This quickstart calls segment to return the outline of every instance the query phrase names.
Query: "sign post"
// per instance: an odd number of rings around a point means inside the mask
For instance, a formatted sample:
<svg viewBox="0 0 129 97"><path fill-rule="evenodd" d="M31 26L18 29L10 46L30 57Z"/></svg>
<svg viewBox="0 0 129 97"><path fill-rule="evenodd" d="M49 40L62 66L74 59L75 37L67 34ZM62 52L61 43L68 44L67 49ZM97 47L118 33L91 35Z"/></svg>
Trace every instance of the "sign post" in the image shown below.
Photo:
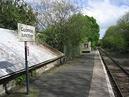
<svg viewBox="0 0 129 97"><path fill-rule="evenodd" d="M28 65L27 52L27 41L24 42L25 50L25 64L26 76L26 92L28 96L29 92L29 72L28 69L29 71L28 67L29 69Z"/></svg>
<svg viewBox="0 0 129 97"><path fill-rule="evenodd" d="M18 23L18 33L19 41L24 42L25 56L25 64L26 78L26 92L28 96L29 92L29 71L28 60L28 56L27 58L28 54L28 51L27 42L34 41L35 41L35 27L23 24Z"/></svg>

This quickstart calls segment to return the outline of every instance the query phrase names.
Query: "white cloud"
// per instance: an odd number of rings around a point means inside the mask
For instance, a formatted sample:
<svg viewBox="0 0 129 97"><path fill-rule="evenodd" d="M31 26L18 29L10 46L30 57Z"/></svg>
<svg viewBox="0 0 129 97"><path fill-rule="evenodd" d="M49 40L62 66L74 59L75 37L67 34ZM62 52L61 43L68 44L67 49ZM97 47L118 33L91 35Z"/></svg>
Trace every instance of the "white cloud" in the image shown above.
<svg viewBox="0 0 129 97"><path fill-rule="evenodd" d="M120 6L115 5L111 4L109 0L98 0L100 1L96 0L89 0L87 7L82 10L82 13L86 15L93 16L95 18L96 18L97 21L100 26L100 38L102 38L104 34L106 29L110 26L116 23L118 19L128 11L129 11L129 6L124 5Z"/></svg>

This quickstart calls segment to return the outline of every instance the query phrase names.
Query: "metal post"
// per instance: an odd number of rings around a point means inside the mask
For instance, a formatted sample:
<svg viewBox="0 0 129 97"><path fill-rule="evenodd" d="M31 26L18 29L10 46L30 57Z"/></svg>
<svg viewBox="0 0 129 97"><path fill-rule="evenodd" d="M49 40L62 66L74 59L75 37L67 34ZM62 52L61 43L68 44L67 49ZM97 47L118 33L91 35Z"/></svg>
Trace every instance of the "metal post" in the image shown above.
<svg viewBox="0 0 129 97"><path fill-rule="evenodd" d="M29 93L29 75L28 66L27 53L27 41L24 42L25 48L25 64L26 76L26 92L28 96Z"/></svg>
<svg viewBox="0 0 129 97"><path fill-rule="evenodd" d="M8 94L9 94L8 87L7 88L7 83L4 83L3 85L5 89L5 93Z"/></svg>

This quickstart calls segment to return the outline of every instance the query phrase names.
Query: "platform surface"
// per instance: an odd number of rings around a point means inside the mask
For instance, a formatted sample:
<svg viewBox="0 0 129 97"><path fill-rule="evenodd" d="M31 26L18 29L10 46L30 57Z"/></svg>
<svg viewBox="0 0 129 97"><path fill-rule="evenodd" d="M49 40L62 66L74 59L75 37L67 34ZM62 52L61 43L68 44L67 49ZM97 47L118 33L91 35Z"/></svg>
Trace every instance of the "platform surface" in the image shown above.
<svg viewBox="0 0 129 97"><path fill-rule="evenodd" d="M108 77L105 67L100 56L99 52L97 50L95 53L94 61L94 65L92 79L89 93L89 97L115 97L112 89L111 84Z"/></svg>
<svg viewBox="0 0 129 97"><path fill-rule="evenodd" d="M65 65L59 67L49 73L47 73L41 76L39 79L35 80L33 84L37 86L39 88L40 92L39 97L114 97L112 90L108 81L107 75L105 72L104 66L101 61L98 51L93 51L93 52L85 54L79 58L77 58Z"/></svg>
<svg viewBox="0 0 129 97"><path fill-rule="evenodd" d="M35 89L39 89L36 91L40 91L38 93L38 97L114 97L113 93L108 77L104 68L104 66L101 61L98 51L93 51L90 53L85 54L80 57L76 58L73 60L59 67L57 67L48 72L44 73L39 77L33 81L32 81L30 85L36 87ZM5 96L8 97L16 97L14 96Z"/></svg>

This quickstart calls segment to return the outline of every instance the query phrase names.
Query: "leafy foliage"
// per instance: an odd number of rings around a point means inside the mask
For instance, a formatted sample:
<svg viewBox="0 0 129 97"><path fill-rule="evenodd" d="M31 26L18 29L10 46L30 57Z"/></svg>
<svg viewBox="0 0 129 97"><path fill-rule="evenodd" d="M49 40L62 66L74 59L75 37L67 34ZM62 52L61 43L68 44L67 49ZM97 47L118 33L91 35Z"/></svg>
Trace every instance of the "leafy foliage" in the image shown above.
<svg viewBox="0 0 129 97"><path fill-rule="evenodd" d="M22 86L24 83L25 79L25 75L22 75L20 76L15 79L16 83L16 85L18 85Z"/></svg>
<svg viewBox="0 0 129 97"><path fill-rule="evenodd" d="M49 27L45 30L39 34L40 40L41 38L43 42L44 41L50 45L65 53L65 55L71 58L72 57L79 55L80 53L79 47L81 43L88 41L92 41L94 44L95 46L98 40L99 36L98 31L99 33L99 28L98 24L97 24L95 19L93 17L85 16L79 13L80 14L74 14L70 17L69 17L67 21L64 22L63 25L60 23L57 24Z"/></svg>
<svg viewBox="0 0 129 97"><path fill-rule="evenodd" d="M125 52L129 51L129 12L124 15L124 16L119 19L117 24L108 28L108 30L107 30L105 35L102 41L103 47L108 48L114 50L116 50L120 52Z"/></svg>
<svg viewBox="0 0 129 97"><path fill-rule="evenodd" d="M33 12L32 8L26 4L26 3L21 0L17 0L13 1L14 0L10 1L12 0L8 1L0 1L0 27L11 29L17 29L17 23L19 23L17 22L31 25L35 25L36 21L36 17L34 13Z"/></svg>
<svg viewBox="0 0 129 97"><path fill-rule="evenodd" d="M42 29L46 29L48 26L57 25L58 25L59 22L61 26L65 21L67 21L68 18L73 14L78 12L78 8L69 2L69 0L49 0L51 1L47 0L41 0L41 3L40 8L38 6L35 10L40 13L39 15L38 13L38 24L41 29L42 26Z"/></svg>
<svg viewBox="0 0 129 97"><path fill-rule="evenodd" d="M79 55L80 51L79 49L80 44L87 41L91 41L92 42L92 46L95 47L97 43L99 36L98 31L99 33L99 27L96 21L93 17L85 16L79 13L77 7L76 7L69 2L65 0L61 0L59 1L55 0L51 2L44 0L42 0L41 5L41 7L38 7L39 11L40 14L37 14L37 18L36 16L33 12L32 8L26 4L23 0L5 1L2 0L0 3L0 27L11 29L17 29L17 22L31 25L35 25L38 18L38 21L39 29L43 29L41 32L37 33L37 40L41 43L47 43L53 47L63 52L68 56L71 57Z"/></svg>

